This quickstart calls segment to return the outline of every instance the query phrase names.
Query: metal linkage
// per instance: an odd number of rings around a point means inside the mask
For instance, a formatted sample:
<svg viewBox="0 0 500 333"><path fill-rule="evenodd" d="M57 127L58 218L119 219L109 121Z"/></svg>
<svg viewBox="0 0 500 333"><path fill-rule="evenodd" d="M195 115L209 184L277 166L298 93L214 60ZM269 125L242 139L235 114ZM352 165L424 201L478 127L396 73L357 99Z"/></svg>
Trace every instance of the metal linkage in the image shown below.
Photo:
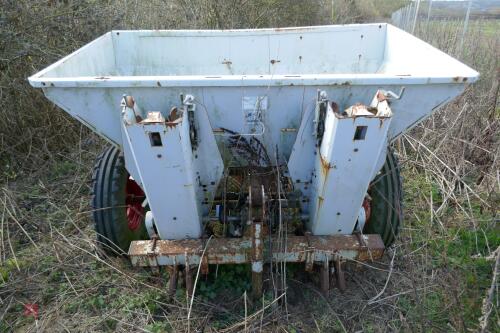
<svg viewBox="0 0 500 333"><path fill-rule="evenodd" d="M252 295L254 299L260 298L262 294L263 253L263 224L266 218L265 213L265 193L263 185L254 185L249 187L249 222L251 228L252 250ZM262 214L254 214L260 210Z"/></svg>

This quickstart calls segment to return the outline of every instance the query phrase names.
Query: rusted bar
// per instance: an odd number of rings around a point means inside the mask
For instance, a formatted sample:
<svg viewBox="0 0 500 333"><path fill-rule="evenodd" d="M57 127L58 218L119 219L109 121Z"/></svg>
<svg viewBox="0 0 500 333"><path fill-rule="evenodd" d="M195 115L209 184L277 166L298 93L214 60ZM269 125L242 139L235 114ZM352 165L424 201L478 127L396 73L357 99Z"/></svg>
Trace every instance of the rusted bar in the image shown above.
<svg viewBox="0 0 500 333"><path fill-rule="evenodd" d="M329 261L325 259L324 264L320 266L320 286L323 293L327 294L330 288L330 272Z"/></svg>
<svg viewBox="0 0 500 333"><path fill-rule="evenodd" d="M344 273L342 267L342 263L340 258L336 258L334 261L335 265L335 271L337 283L337 287L343 292L345 291L346 287L346 285Z"/></svg>
<svg viewBox="0 0 500 333"><path fill-rule="evenodd" d="M207 257L205 256L203 256L201 260L201 272L203 275L207 275L209 273L209 269Z"/></svg>
<svg viewBox="0 0 500 333"><path fill-rule="evenodd" d="M308 251L312 251L315 257L311 259L316 263L323 263L325 259L332 261L337 257L347 260L354 259L358 261L376 260L382 257L384 250L384 245L380 235L361 235L367 246L362 246L355 235L313 236L288 236L286 242L287 253L274 251L272 255L273 261L280 261L300 263L305 263ZM151 247L151 241L133 241L129 250L129 256L133 265L146 267L156 265L160 266L185 265L185 253L189 258L190 265L199 265L205 244L200 239L192 240L157 240L154 253L148 251ZM254 261L252 255L252 238L248 237L241 238L215 238L211 240L205 252L207 264L233 264L250 263ZM270 262L272 256L267 251L267 246L263 250L263 263ZM273 250L281 247L275 240L272 245Z"/></svg>

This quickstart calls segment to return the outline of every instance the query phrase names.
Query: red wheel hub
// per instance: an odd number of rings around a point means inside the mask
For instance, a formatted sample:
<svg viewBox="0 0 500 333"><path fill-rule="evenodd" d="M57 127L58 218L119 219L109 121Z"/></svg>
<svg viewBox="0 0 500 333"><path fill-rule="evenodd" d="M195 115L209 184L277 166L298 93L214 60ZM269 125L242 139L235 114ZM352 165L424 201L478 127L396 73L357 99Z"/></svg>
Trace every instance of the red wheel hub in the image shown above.
<svg viewBox="0 0 500 333"><path fill-rule="evenodd" d="M365 226L369 222L371 214L371 198L367 195L364 200L362 204L363 209L364 207L365 213Z"/></svg>
<svg viewBox="0 0 500 333"><path fill-rule="evenodd" d="M144 208L142 205L145 199L145 195L143 191L139 185L130 177L127 180L126 189L125 187L126 194L126 198L125 202L126 206L126 211L128 226L129 230L133 231L137 229L141 224L144 218Z"/></svg>

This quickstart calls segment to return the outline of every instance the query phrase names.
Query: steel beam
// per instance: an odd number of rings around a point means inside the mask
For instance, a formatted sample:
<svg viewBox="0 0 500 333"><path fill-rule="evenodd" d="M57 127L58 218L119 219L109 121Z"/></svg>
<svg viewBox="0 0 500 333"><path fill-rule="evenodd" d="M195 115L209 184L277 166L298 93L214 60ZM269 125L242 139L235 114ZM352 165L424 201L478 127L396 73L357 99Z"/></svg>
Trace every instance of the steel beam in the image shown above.
<svg viewBox="0 0 500 333"><path fill-rule="evenodd" d="M254 262L252 238L215 238L208 241L201 239L177 240L157 240L154 245L152 240L132 241L128 254L133 265L147 267L156 265L162 266L185 265L187 257L190 265L197 265L201 262L208 264L239 264L250 263ZM354 260L363 261L380 259L383 254L384 246L381 236L374 234L362 236L363 243L354 235L310 236L287 236L286 241L286 252L277 252L269 253L267 245L263 250L263 262L269 263L271 258L275 261L283 261L291 263L301 263L312 257L314 262L322 265L327 261L334 261L338 258L345 260ZM271 247L275 249L280 248L277 239ZM205 255L202 260L202 253L206 246Z"/></svg>

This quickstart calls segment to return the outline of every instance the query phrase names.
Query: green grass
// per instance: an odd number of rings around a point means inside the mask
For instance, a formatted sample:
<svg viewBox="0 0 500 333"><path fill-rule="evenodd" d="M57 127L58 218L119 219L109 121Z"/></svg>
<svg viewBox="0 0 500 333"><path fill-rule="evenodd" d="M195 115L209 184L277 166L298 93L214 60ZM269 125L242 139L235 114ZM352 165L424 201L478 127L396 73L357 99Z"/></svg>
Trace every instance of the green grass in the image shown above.
<svg viewBox="0 0 500 333"><path fill-rule="evenodd" d="M305 274L301 265L288 265L288 277L301 283L289 281L289 310L294 316L287 322L275 322L276 327L285 327L288 331L305 332L319 328L323 332L342 331L342 326L376 332L387 326L392 330L437 331L476 329L483 299L491 281L492 262L485 259L500 243L499 234L491 210L483 209L480 203L473 200L470 205L471 218L452 205L431 221L430 197L435 209L443 202L443 194L435 181L419 169L403 167L405 199L405 225L397 243L396 269L383 296L402 294L376 305L366 307L361 315L358 306L381 291L387 278L387 272L367 269L361 272L348 270L348 291L344 295L335 290L323 299L313 290L318 287ZM79 249L94 253L92 224L87 215L78 213L88 210L88 186L72 192L84 194L75 202L66 200L74 182L91 170L73 171L78 169L76 164L64 160L57 163L35 183L23 185L19 182L11 197L16 206L15 215L43 252L43 256L20 231L13 235L15 224L11 224L12 245L15 250L20 272L12 257L2 263L0 270L3 290L9 291L15 286L22 286L22 292L15 297L18 303L7 309L5 321L9 326L1 327L5 332L9 327L24 328L34 326L34 318L22 316L24 303L35 302L40 306L42 316L56 309L60 320L74 331L79 329L78 320L84 320L81 330L113 331L123 329L122 321L153 332L175 332L185 325L187 306L185 291L180 287L175 298L170 301L166 295L167 273L155 276L148 270L133 270L126 261L119 258L105 258L107 264ZM200 276L193 312L193 327L201 327L203 319L208 316L209 326L214 330L230 327L244 318L243 292L250 292L250 268L244 265L222 266L217 269L211 265L208 277ZM262 304L248 301L249 315L259 310ZM265 305L272 303L272 294L266 293ZM265 312L266 317L275 310L271 307ZM385 269L391 255L389 251L385 261ZM68 238L69 244L56 231ZM78 231L73 223L81 229L83 234Z"/></svg>
<svg viewBox="0 0 500 333"><path fill-rule="evenodd" d="M407 175L405 185L405 208L407 213L406 226L410 231L405 233L405 238L412 240L409 250L410 253L420 253L420 260L428 263L426 269L434 274L441 276L441 280L433 281L425 292L412 293L399 298L398 306L402 308L408 323L422 323L421 330L450 330L450 325L464 329L476 329L481 312L482 301L491 282L494 261L485 259L500 245L500 234L498 224L498 217L489 213L483 213L478 202L472 202L473 222L455 210L449 209L442 218L447 226L444 230L436 223L430 224L430 216L429 197L432 196L435 210L442 201L437 185L423 175L412 172L411 177ZM424 274L424 278L428 279L428 274Z"/></svg>
<svg viewBox="0 0 500 333"><path fill-rule="evenodd" d="M493 19L489 20L484 20L480 21L480 23L481 29L485 36L492 38L497 38L498 40L498 34L500 30L500 20L498 19L495 20Z"/></svg>

